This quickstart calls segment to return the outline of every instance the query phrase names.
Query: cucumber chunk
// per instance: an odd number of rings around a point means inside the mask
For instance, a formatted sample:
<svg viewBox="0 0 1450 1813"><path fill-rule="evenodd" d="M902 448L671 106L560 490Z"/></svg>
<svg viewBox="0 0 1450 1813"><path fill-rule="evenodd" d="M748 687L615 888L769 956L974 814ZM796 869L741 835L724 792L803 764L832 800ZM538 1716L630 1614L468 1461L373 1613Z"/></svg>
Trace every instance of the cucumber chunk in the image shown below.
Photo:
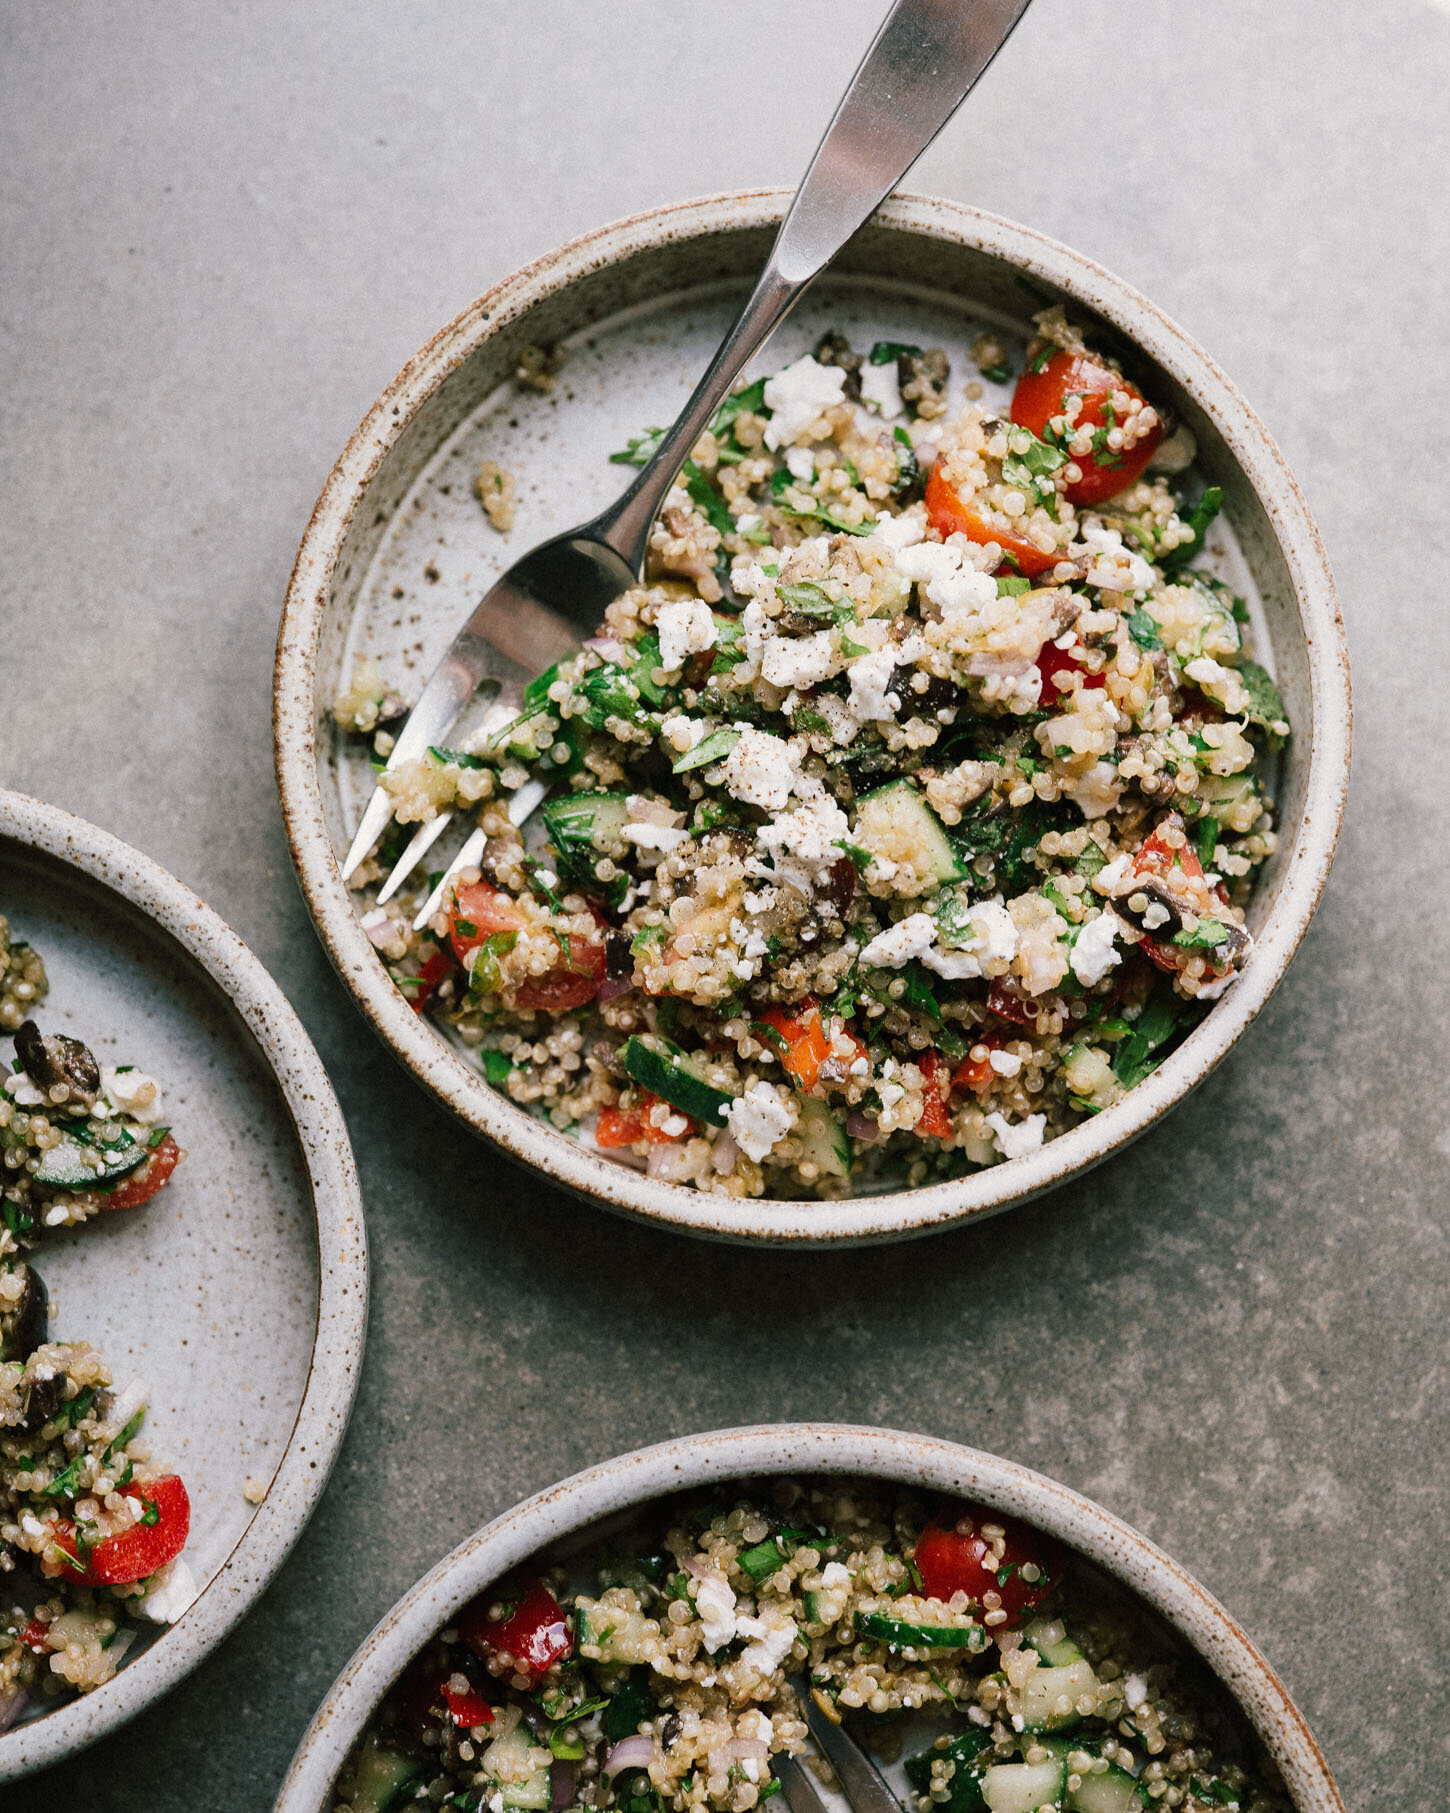
<svg viewBox="0 0 1450 1813"><path fill-rule="evenodd" d="M1028 1731L1036 1732L1069 1728L1079 1722L1082 1715L1076 1710L1076 1701L1084 1695L1096 1695L1100 1684L1090 1664L1081 1659L1059 1666L1038 1667L1029 1677L1019 1696L1024 1727ZM1069 1702L1069 1710L1064 1712L1057 1709L1064 1698Z"/></svg>
<svg viewBox="0 0 1450 1813"><path fill-rule="evenodd" d="M1053 1619L1036 1619L1023 1628L1023 1638L1042 1657L1043 1662L1051 1666L1063 1666L1083 1659L1081 1649L1067 1634L1061 1622Z"/></svg>
<svg viewBox="0 0 1450 1813"><path fill-rule="evenodd" d="M945 885L967 876L939 818L915 785L905 779L894 781L864 796L858 801L852 839L863 848L898 864L908 863L935 885Z"/></svg>
<svg viewBox="0 0 1450 1813"><path fill-rule="evenodd" d="M623 898L629 884L627 873L620 872L608 882L600 882L594 871L601 858L623 852L622 832L629 816L626 796L606 793L578 793L547 801L540 810L550 843L556 854L558 874L586 893L613 906Z"/></svg>
<svg viewBox="0 0 1450 1813"><path fill-rule="evenodd" d="M966 1649L976 1654L987 1646L986 1630L977 1625L928 1625L879 1613L858 1611L853 1619L858 1634L886 1643L891 1649Z"/></svg>
<svg viewBox="0 0 1450 1813"><path fill-rule="evenodd" d="M402 1804L404 1800L425 1778L426 1771L422 1762L389 1750L372 1740L363 1748L348 1773L351 1777L350 1785L344 1776L344 1794L353 1813L386 1813Z"/></svg>
<svg viewBox="0 0 1450 1813"><path fill-rule="evenodd" d="M1050 1760L1039 1764L1020 1763L991 1765L982 1773L982 1796L990 1813L1037 1813L1037 1809L1061 1807L1067 1769L1061 1760Z"/></svg>
<svg viewBox="0 0 1450 1813"><path fill-rule="evenodd" d="M845 1177L849 1175L851 1167L851 1149L844 1125L826 1104L813 1097L799 1096L799 1119L795 1131L803 1146L803 1158L815 1162L823 1175Z"/></svg>
<svg viewBox="0 0 1450 1813"><path fill-rule="evenodd" d="M117 1140L106 1145L67 1132L57 1145L46 1152L34 1175L35 1182L52 1189L83 1190L111 1187L122 1177L138 1169L149 1156L148 1148L122 1132Z"/></svg>
<svg viewBox="0 0 1450 1813"><path fill-rule="evenodd" d="M1074 1813L1139 1813L1146 1804L1146 1798L1138 1782L1128 1773L1112 1764L1105 1772L1082 1775L1078 1788L1069 1790L1066 1805Z"/></svg>
<svg viewBox="0 0 1450 1813"><path fill-rule="evenodd" d="M982 1794L982 1776L990 1759L984 1760L981 1753L991 1751L993 1740L990 1730L971 1728L954 1737L942 1748L933 1747L907 1760L903 1768L909 1785L919 1794L931 1793L933 1765L947 1761L952 1765L947 1781L948 1799L936 1804L942 1813L981 1813L987 1804Z"/></svg>
<svg viewBox="0 0 1450 1813"><path fill-rule="evenodd" d="M734 1096L709 1082L701 1066L677 1047L662 1038L647 1034L633 1036L627 1042L622 1053L624 1069L637 1084L686 1114L709 1125L721 1126Z"/></svg>

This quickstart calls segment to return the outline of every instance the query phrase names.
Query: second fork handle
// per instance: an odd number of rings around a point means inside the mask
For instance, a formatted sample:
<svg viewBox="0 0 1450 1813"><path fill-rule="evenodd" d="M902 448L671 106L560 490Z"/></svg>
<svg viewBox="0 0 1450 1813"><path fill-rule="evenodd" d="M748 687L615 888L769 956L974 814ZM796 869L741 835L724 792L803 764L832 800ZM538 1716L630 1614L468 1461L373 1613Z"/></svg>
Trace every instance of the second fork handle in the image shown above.
<svg viewBox="0 0 1450 1813"><path fill-rule="evenodd" d="M638 572L642 568L650 526L669 487L741 371L817 275L891 191L948 120L1010 34L1030 0L897 0L859 66L818 148L778 234L766 266L746 306L657 451L621 499L589 526Z"/></svg>

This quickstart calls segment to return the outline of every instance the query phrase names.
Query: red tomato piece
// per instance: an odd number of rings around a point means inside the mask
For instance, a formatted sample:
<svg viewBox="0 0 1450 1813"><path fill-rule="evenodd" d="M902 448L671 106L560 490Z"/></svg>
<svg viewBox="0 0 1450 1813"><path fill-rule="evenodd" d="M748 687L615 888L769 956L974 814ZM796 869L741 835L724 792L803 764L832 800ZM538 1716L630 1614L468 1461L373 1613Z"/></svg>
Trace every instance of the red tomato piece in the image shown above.
<svg viewBox="0 0 1450 1813"><path fill-rule="evenodd" d="M930 1048L917 1059L918 1067L924 1072L923 1111L915 1129L918 1134L943 1139L951 1139L953 1131L948 1105L950 1082L949 1067L939 1053Z"/></svg>
<svg viewBox="0 0 1450 1813"><path fill-rule="evenodd" d="M1080 397L1083 404L1075 424L1106 432L1123 427L1124 419L1111 400L1119 392L1142 405L1146 401L1136 386L1091 356L1058 349L1045 359L1032 359L1017 384L1011 408L1012 420L1044 439L1052 420L1063 415L1069 397ZM1092 454L1071 456L1083 476L1066 487L1066 497L1076 506L1091 506L1120 492L1140 476L1164 434L1161 419L1128 447L1114 451L1100 438Z"/></svg>
<svg viewBox="0 0 1450 1813"><path fill-rule="evenodd" d="M122 1489L124 1495L155 1511L153 1522L138 1521L128 1529L102 1539L86 1552L81 1552L72 1520L56 1517L51 1524L51 1545L60 1555L42 1554L42 1570L50 1579L62 1576L93 1585L129 1584L149 1577L182 1552L189 1533L190 1505L185 1486L178 1476L169 1475L143 1485L134 1483Z"/></svg>
<svg viewBox="0 0 1450 1813"><path fill-rule="evenodd" d="M448 950L438 949L422 965L418 974L418 985L411 997L411 1004L415 1012L421 1013L432 995L454 966L454 957Z"/></svg>
<svg viewBox="0 0 1450 1813"><path fill-rule="evenodd" d="M1005 567L1015 567L1022 575L1030 578L1038 576L1055 566L1059 558L1058 553L1044 553L1033 544L1004 526L991 524L975 510L963 504L956 490L943 475L938 464L928 478L925 495L928 518L944 539L956 532L979 544L995 543L1003 549Z"/></svg>
<svg viewBox="0 0 1450 1813"><path fill-rule="evenodd" d="M784 1048L775 1047L783 1067L802 1091L810 1092L819 1080L821 1066L832 1054L833 1040L824 1025L816 999L809 996L790 1009L775 1003L761 1011L759 1019L778 1033L784 1042ZM848 1033L853 1047L853 1056L865 1056L865 1046Z"/></svg>
<svg viewBox="0 0 1450 1813"><path fill-rule="evenodd" d="M689 1137L698 1130L695 1120L670 1106L669 1117L683 1119L686 1128L681 1132L666 1132L663 1126L655 1124L651 1112L661 1099L646 1091L641 1091L636 1108L623 1110L616 1106L601 1107L596 1124L596 1142L604 1149L630 1146L644 1140L652 1144L668 1143Z"/></svg>
<svg viewBox="0 0 1450 1813"><path fill-rule="evenodd" d="M551 970L520 985L515 997L519 1007L527 1010L561 1013L581 1006L595 996L606 975L606 953L604 943L575 937L570 938L567 957L561 947L559 963Z"/></svg>
<svg viewBox="0 0 1450 1813"><path fill-rule="evenodd" d="M21 1645L37 1655L47 1654L46 1636L48 1627L37 1619L32 1618L21 1633L20 1638Z"/></svg>
<svg viewBox="0 0 1450 1813"><path fill-rule="evenodd" d="M440 1694L456 1727L465 1729L494 1722L494 1711L489 1702L471 1686L461 1692L451 1687L451 1676L440 1684Z"/></svg>
<svg viewBox="0 0 1450 1813"><path fill-rule="evenodd" d="M987 1002L989 1011L1001 1018L1033 1031L1037 1025L1037 1014L1035 1009L1015 988L1001 978L991 982Z"/></svg>
<svg viewBox="0 0 1450 1813"><path fill-rule="evenodd" d="M1066 676L1075 673L1082 675L1081 685L1087 689L1103 688L1106 684L1106 673L1093 673L1085 671L1077 658L1076 649L1060 649L1053 640L1043 645L1035 664L1042 679L1041 704L1051 706L1070 690Z"/></svg>
<svg viewBox="0 0 1450 1813"><path fill-rule="evenodd" d="M1043 1603L1055 1585L1062 1569L1061 1550L1048 1538L1011 1518L976 1504L964 1503L950 1507L923 1531L915 1550L915 1562L926 1596L946 1602L959 1590L977 1605L984 1605L988 1594L996 1595L996 1607L1008 1613L1004 1628L1014 1626ZM1005 1531L1005 1543L1000 1557L981 1531L985 1524Z"/></svg>
<svg viewBox="0 0 1450 1813"><path fill-rule="evenodd" d="M966 1091L981 1091L991 1083L995 1075L990 1060L992 1051L1000 1048L1004 1041L998 1035L988 1035L975 1039L966 1057L952 1075L950 1085L951 1092ZM980 1049L983 1055L979 1058L975 1055Z"/></svg>
<svg viewBox="0 0 1450 1813"><path fill-rule="evenodd" d="M457 960L466 966L471 952L496 934L519 931L524 923L524 916L511 898L481 877L477 882L455 887L448 909L449 938Z"/></svg>
<svg viewBox="0 0 1450 1813"><path fill-rule="evenodd" d="M457 1625L464 1642L481 1657L506 1654L517 1663L519 1670L538 1680L553 1664L572 1653L574 1643L562 1609L548 1588L532 1574L522 1573L476 1597L458 1616ZM489 1612L502 1603L505 1615L493 1619Z"/></svg>
<svg viewBox="0 0 1450 1813"><path fill-rule="evenodd" d="M114 1191L102 1197L101 1206L105 1209L123 1209L141 1205L155 1196L169 1180L185 1154L168 1131L139 1168L124 1178Z"/></svg>

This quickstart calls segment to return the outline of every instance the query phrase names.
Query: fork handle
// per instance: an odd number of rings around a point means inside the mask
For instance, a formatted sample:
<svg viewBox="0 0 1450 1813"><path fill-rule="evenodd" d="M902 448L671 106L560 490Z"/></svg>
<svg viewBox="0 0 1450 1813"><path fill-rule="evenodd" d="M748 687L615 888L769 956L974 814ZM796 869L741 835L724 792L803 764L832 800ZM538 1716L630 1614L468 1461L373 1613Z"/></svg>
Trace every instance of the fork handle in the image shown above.
<svg viewBox="0 0 1450 1813"><path fill-rule="evenodd" d="M1011 33L1029 0L897 0L859 66L818 148L776 238L768 262L742 312L659 448L618 502L587 527L640 573L650 528L667 491L741 371L819 273L892 190L949 119Z"/></svg>

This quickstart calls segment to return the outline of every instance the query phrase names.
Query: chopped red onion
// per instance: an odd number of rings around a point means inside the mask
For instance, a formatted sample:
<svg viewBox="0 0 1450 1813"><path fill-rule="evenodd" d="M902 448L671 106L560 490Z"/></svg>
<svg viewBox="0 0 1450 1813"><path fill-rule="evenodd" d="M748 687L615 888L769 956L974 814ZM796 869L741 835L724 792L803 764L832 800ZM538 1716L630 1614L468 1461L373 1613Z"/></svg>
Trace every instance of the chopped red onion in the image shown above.
<svg viewBox="0 0 1450 1813"><path fill-rule="evenodd" d="M0 1732L6 1731L15 1723L28 1702L28 1694L23 1688L17 1688L0 1699Z"/></svg>
<svg viewBox="0 0 1450 1813"><path fill-rule="evenodd" d="M571 1760L555 1759L550 1765L551 1813L559 1813L575 1804L577 1796L577 1763Z"/></svg>
<svg viewBox="0 0 1450 1813"><path fill-rule="evenodd" d="M585 649L598 654L606 660L617 663L626 660L626 650L616 639L609 637L594 637L585 640L582 645Z"/></svg>
<svg viewBox="0 0 1450 1813"><path fill-rule="evenodd" d="M987 653L979 653L971 656L966 665L966 673L972 677L1006 676L1017 677L1025 675L1035 663L1022 657Z"/></svg>
<svg viewBox="0 0 1450 1813"><path fill-rule="evenodd" d="M669 1182L680 1182L685 1180L690 1162L679 1143L652 1145L647 1161L646 1172L649 1177Z"/></svg>
<svg viewBox="0 0 1450 1813"><path fill-rule="evenodd" d="M878 1123L870 1117L858 1111L853 1111L848 1114L846 1125L849 1136L866 1141L873 1141L878 1137L879 1131Z"/></svg>
<svg viewBox="0 0 1450 1813"><path fill-rule="evenodd" d="M612 1780L617 1774L626 1769L647 1768L654 1755L654 1741L651 1735L638 1733L616 1743L606 1756L602 1766L603 1773Z"/></svg>
<svg viewBox="0 0 1450 1813"><path fill-rule="evenodd" d="M727 1130L716 1140L712 1149L712 1160L715 1171L722 1176L731 1176L735 1169L739 1153L739 1149L731 1133Z"/></svg>
<svg viewBox="0 0 1450 1813"><path fill-rule="evenodd" d="M633 983L629 977L613 977L604 979L599 988L596 999L602 1002L617 998L632 991Z"/></svg>

